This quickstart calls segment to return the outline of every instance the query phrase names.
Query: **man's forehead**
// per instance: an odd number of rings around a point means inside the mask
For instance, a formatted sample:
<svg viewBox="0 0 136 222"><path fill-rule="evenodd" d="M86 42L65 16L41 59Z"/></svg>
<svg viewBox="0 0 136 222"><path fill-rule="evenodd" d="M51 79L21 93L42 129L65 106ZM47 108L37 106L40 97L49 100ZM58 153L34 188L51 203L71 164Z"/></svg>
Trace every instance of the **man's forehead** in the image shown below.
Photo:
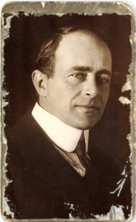
<svg viewBox="0 0 136 222"><path fill-rule="evenodd" d="M70 33L67 34L62 36L62 39L59 44L58 47L59 48L63 47L64 48L69 47L73 44L71 43L75 43L75 46L79 44L80 46L80 44L84 45L84 46L88 44L88 46L99 47L103 48L104 49L108 49L108 51L110 51L109 48L105 42L93 32L92 32L88 30L80 30Z"/></svg>
<svg viewBox="0 0 136 222"><path fill-rule="evenodd" d="M98 70L105 69L111 71L112 61L111 55L110 51L107 46L104 42L101 43L102 40L97 40L94 33L88 32L87 33L76 31L63 36L63 38L60 43L56 51L55 58L56 62L55 63L55 70L59 70L57 69L61 67L61 69L67 69L67 74L69 70L74 67L80 67L80 71L81 71L81 67L85 67L85 70L88 66L89 68L89 72L95 64L95 67L96 65Z"/></svg>
<svg viewBox="0 0 136 222"><path fill-rule="evenodd" d="M87 31L86 32L81 30L80 30L70 33L67 34L62 36L62 40L60 42L61 45L63 42L68 42L72 40L73 41L77 41L78 39L82 39L80 40L85 39L89 39L91 41L92 39L92 41L96 39L97 38L94 33Z"/></svg>

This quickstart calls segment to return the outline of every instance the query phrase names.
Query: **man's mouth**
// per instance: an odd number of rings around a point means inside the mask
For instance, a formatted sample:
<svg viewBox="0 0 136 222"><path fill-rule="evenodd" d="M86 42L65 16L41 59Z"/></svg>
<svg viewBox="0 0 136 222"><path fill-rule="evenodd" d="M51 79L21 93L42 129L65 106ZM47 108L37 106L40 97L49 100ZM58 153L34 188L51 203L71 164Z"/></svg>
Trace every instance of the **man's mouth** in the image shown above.
<svg viewBox="0 0 136 222"><path fill-rule="evenodd" d="M89 110L99 110L99 107L94 105L76 105L76 107L83 108Z"/></svg>

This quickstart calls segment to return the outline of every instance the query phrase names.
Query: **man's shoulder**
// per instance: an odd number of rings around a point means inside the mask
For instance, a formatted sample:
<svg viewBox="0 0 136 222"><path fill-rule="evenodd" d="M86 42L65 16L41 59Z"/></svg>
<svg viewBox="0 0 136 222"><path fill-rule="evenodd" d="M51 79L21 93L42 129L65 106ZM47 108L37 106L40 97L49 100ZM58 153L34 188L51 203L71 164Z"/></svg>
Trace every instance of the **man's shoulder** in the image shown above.
<svg viewBox="0 0 136 222"><path fill-rule="evenodd" d="M5 134L8 141L16 141L18 140L22 142L22 141L27 140L31 141L31 136L34 140L34 138L41 134L42 135L43 133L41 128L33 117L31 113L31 111L28 111L14 126L6 128L5 130Z"/></svg>
<svg viewBox="0 0 136 222"><path fill-rule="evenodd" d="M12 135L15 134L15 136L20 134L22 134L22 132L25 132L30 127L34 124L35 124L35 121L31 114L31 111L29 111L18 121L13 126L7 127L5 129L5 133L8 137L8 135Z"/></svg>
<svg viewBox="0 0 136 222"><path fill-rule="evenodd" d="M48 144L48 139L46 135L31 114L31 112L27 112L13 127L5 129L5 134L7 141L8 151L11 153L15 153L20 155L19 153L21 152L26 153L30 152L32 156L34 152L36 152L43 143L44 141L44 144Z"/></svg>
<svg viewBox="0 0 136 222"><path fill-rule="evenodd" d="M106 137L105 135L104 142L100 140L100 143L98 140L99 140L99 136L97 140L96 142L96 137L93 141L92 137L89 143L89 154L92 160L93 164L93 165L97 166L103 171L109 175L113 174L112 175L114 176L122 173L126 164L129 155L124 156L117 154L117 152L116 143L109 143L106 141Z"/></svg>

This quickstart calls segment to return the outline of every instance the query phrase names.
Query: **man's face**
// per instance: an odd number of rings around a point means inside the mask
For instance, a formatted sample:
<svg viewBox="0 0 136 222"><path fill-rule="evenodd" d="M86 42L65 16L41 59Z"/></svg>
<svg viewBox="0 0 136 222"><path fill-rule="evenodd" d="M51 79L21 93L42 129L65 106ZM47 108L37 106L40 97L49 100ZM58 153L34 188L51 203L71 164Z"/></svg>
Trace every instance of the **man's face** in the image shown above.
<svg viewBox="0 0 136 222"><path fill-rule="evenodd" d="M55 65L54 74L53 78L49 78L47 81L46 90L46 97L44 105L44 109L55 116L68 125L78 129L87 129L93 127L100 119L104 111L109 95L110 84L111 76L111 55L109 50L105 43L99 40L96 40L93 36L80 32L74 32L63 37L56 51L55 58Z"/></svg>

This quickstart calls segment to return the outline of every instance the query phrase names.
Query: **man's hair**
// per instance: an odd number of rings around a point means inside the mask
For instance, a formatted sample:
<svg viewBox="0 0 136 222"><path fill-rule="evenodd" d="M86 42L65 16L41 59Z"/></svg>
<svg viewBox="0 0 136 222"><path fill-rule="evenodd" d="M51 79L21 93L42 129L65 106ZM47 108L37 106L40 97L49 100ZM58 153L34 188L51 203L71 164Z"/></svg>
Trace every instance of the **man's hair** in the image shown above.
<svg viewBox="0 0 136 222"><path fill-rule="evenodd" d="M58 47L61 40L62 40L63 36L73 32L80 31L87 34L93 33L93 35L97 37L99 39L101 39L95 32L91 31L90 27L84 26L76 26L72 27L64 27L60 28L54 33L52 35L49 40L46 40L42 45L39 53L35 63L35 69L41 70L40 71L48 76L48 78L53 77L55 64L55 53Z"/></svg>

